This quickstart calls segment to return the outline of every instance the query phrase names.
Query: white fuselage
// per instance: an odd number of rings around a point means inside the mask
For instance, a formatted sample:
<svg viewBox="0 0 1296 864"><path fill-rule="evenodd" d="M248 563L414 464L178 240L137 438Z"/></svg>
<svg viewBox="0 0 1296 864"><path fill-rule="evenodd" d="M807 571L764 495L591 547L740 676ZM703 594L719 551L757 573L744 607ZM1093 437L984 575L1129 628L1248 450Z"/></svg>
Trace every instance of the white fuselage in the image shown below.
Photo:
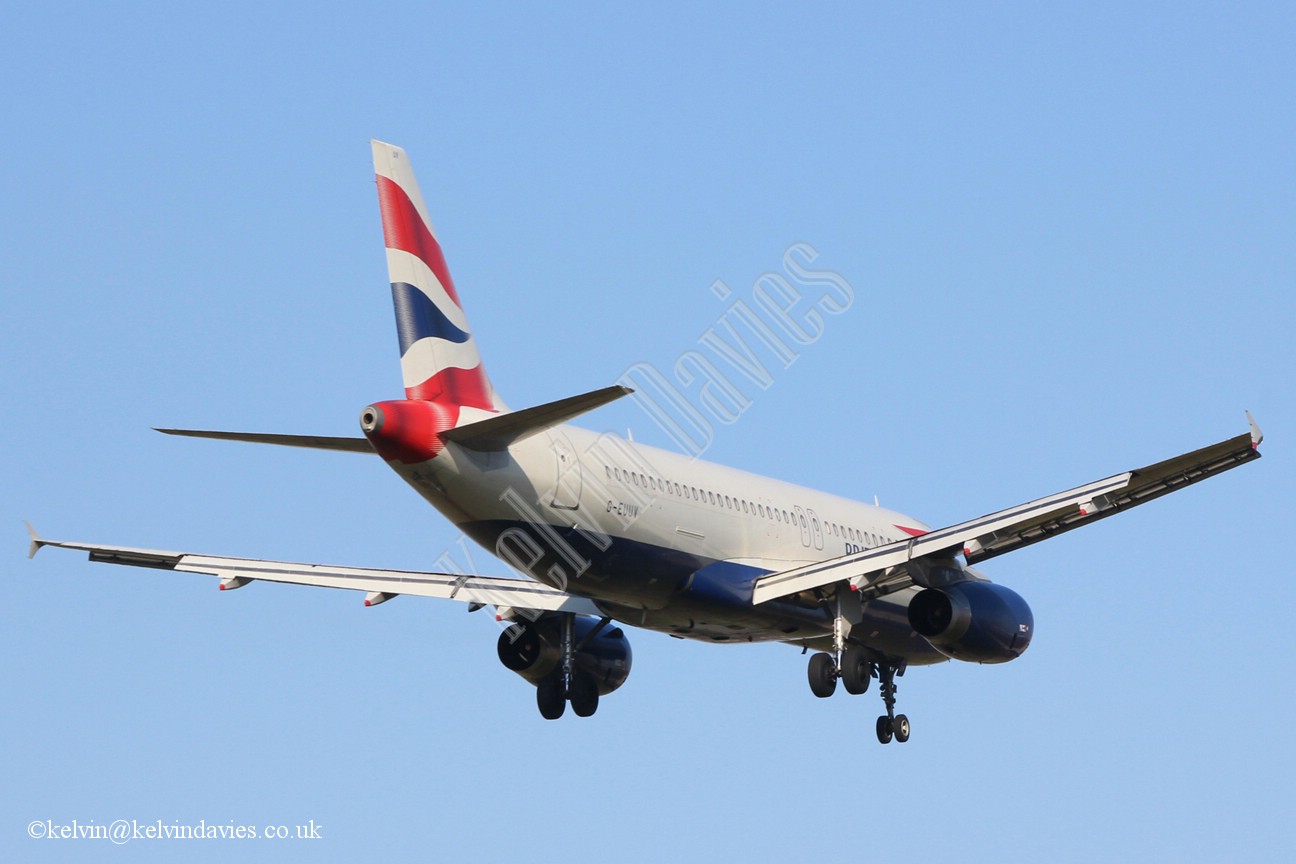
<svg viewBox="0 0 1296 864"><path fill-rule="evenodd" d="M576 427L561 426L528 438L504 452L481 453L451 444L431 460L417 464L390 463L416 490L473 538L516 569L557 588L598 601L616 619L685 637L719 641L762 641L815 642L831 635L832 612L813 603L783 601L752 606L749 586L756 577L922 534L927 526L900 513ZM910 632L904 613L911 589L867 604L875 624L894 633L876 637L919 662L945 659Z"/></svg>

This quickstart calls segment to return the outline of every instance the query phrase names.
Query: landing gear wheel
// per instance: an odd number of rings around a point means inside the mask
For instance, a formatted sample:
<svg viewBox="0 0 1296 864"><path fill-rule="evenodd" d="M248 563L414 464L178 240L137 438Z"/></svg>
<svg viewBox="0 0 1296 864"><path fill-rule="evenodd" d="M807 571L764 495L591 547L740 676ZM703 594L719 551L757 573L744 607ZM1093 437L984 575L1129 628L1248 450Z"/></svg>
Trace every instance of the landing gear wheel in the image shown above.
<svg viewBox="0 0 1296 864"><path fill-rule="evenodd" d="M816 697L825 698L832 696L836 689L837 677L837 670L832 655L820 652L813 655L810 660L808 668L808 678L811 689Z"/></svg>
<svg viewBox="0 0 1296 864"><path fill-rule="evenodd" d="M908 741L910 736L910 726L908 718L903 714L897 714L891 724L895 739L899 743L903 743Z"/></svg>
<svg viewBox="0 0 1296 864"><path fill-rule="evenodd" d="M599 695L597 686L593 679L586 674L576 673L571 683L569 697L573 711L579 717L590 717L596 712L599 701Z"/></svg>
<svg viewBox="0 0 1296 864"><path fill-rule="evenodd" d="M566 697L562 675L558 673L549 675L538 683L536 693L538 707L541 714L546 720L555 720L561 718L566 708Z"/></svg>
<svg viewBox="0 0 1296 864"><path fill-rule="evenodd" d="M840 673L843 685L848 693L856 696L867 692L872 674L872 665L864 655L864 651L855 647L845 649L842 656L842 666Z"/></svg>
<svg viewBox="0 0 1296 864"><path fill-rule="evenodd" d="M880 743L886 744L891 742L893 735L892 719L884 715L877 718L876 727L877 737Z"/></svg>

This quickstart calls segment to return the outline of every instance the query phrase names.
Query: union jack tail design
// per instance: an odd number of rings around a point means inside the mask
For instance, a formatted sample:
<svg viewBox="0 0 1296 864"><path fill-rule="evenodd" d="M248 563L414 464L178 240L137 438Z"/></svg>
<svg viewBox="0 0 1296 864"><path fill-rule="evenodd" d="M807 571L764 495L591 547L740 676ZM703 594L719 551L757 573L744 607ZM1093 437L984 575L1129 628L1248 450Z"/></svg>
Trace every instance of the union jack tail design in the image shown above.
<svg viewBox="0 0 1296 864"><path fill-rule="evenodd" d="M496 412L505 410L485 371L405 150L376 140L371 142L400 349L406 399L441 403L446 406L474 408Z"/></svg>

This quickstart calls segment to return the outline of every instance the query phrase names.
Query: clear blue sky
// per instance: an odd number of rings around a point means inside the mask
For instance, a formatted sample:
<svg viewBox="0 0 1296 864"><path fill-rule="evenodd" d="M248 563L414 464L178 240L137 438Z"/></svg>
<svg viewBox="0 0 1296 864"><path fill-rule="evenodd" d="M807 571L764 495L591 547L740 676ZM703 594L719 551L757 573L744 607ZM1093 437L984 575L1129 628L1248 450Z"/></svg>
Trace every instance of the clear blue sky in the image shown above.
<svg viewBox="0 0 1296 864"><path fill-rule="evenodd" d="M805 860L1292 861L1292 827L1291 536L1296 163L1296 15L1289 4L961 3L764 6L659 4L651 11L384 2L295 7L227 2L196 11L185 4L27 4L8 10L0 37L0 235L5 551L0 859L25 861L102 860L103 841L36 842L25 835L31 820L322 825L318 842L134 842L118 860L467 860ZM854 285L857 301L731 425L718 427L707 458L894 507L934 524L953 522L1239 434L1249 407L1270 435L1264 460L1121 517L992 562L985 571L1029 598L1038 622L1031 652L1009 666L916 668L899 683L914 740L882 748L873 740L877 697L813 699L799 654L783 646L713 647L634 632L635 670L592 721L542 722L530 687L497 664L492 621L453 605L407 598L365 610L356 594L258 584L223 596L203 577L105 567L53 549L27 563L23 517L51 537L228 554L425 568L459 536L375 459L165 438L148 430L162 425L348 435L365 403L399 395L399 371L367 141L377 136L409 150L492 376L512 405L534 404L609 384L635 361L669 368L727 308L708 288L721 278L741 297L799 241ZM670 442L634 404L616 404L587 419L653 443Z"/></svg>

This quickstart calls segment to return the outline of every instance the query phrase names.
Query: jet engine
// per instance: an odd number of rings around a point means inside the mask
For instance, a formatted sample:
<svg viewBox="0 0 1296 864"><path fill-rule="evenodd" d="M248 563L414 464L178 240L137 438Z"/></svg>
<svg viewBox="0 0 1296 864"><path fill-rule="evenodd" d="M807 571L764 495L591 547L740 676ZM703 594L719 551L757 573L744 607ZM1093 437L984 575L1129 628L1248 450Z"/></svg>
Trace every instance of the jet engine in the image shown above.
<svg viewBox="0 0 1296 864"><path fill-rule="evenodd" d="M970 662L989 663L1007 662L1021 655L1029 645L1033 630L1033 616L1026 602L1016 593L1000 585L988 582L964 581L937 588L926 588L913 597L908 607L908 616L911 627L940 652L952 658Z"/></svg>
<svg viewBox="0 0 1296 864"><path fill-rule="evenodd" d="M562 627L560 615L547 615L535 621L517 623L502 632L497 644L498 655L504 666L536 685L562 664ZM613 625L606 626L590 638L599 621L586 615L574 618L574 641L578 648L574 657L575 668L586 675L596 683L599 695L607 695L621 686L629 675L632 662L632 652L627 638L621 629Z"/></svg>

